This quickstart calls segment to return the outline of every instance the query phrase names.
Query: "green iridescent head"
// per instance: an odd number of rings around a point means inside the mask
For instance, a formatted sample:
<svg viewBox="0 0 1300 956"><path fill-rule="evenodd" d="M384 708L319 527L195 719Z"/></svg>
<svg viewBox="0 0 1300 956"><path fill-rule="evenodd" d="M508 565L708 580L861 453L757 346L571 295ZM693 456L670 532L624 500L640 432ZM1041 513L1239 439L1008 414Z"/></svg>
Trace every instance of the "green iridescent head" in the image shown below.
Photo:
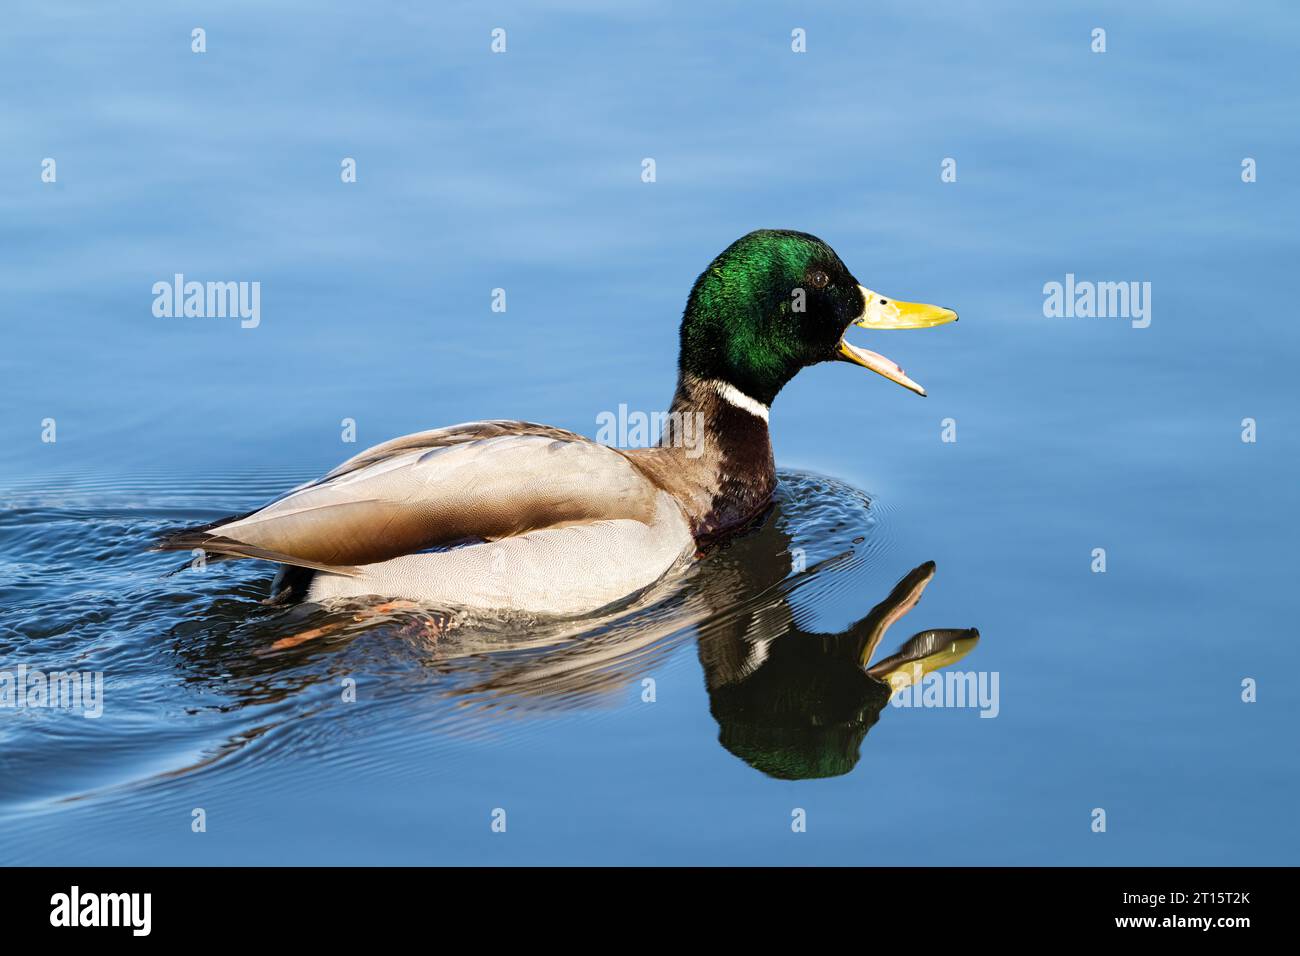
<svg viewBox="0 0 1300 956"><path fill-rule="evenodd" d="M725 249L696 280L689 297L681 327L680 371L726 382L762 404L769 405L781 389L801 368L824 361L844 360L866 367L924 395L924 391L887 358L844 343L844 334L852 323L872 329L928 327L957 319L951 310L888 299L862 286L831 247L811 234L786 230L757 230L744 236Z"/></svg>

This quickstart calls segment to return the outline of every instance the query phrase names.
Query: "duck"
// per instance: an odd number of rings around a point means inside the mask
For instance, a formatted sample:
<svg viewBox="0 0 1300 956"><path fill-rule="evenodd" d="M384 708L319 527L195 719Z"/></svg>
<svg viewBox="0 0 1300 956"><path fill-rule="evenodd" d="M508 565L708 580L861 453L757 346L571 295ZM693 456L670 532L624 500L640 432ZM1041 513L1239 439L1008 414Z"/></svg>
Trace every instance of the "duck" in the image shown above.
<svg viewBox="0 0 1300 956"><path fill-rule="evenodd" d="M829 245L809 232L762 228L740 237L714 258L691 287L680 326L677 386L657 444L642 448L617 448L571 431L528 421L493 420L458 424L398 437L372 447L255 510L166 533L152 550L201 552L208 560L257 560L279 564L267 603L320 603L380 598L469 611L559 616L587 615L635 597L758 519L769 508L777 482L769 425L770 408L783 387L805 368L827 362L852 363L924 397L927 392L889 358L847 341L849 327L878 330L931 328L959 319L951 308L893 299L861 284Z"/></svg>

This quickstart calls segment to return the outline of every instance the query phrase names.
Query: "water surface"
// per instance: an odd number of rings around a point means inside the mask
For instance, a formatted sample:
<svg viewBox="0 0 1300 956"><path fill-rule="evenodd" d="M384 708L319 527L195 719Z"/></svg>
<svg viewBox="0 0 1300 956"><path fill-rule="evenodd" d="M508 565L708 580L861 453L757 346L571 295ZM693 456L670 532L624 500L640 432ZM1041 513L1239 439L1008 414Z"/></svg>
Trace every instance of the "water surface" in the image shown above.
<svg viewBox="0 0 1300 956"><path fill-rule="evenodd" d="M0 373L0 666L104 671L103 717L46 709L0 713L0 860L19 863L658 862L711 863L1294 863L1298 646L1290 634L1296 532L1295 209L1297 15L1289 4L1215 5L830 4L811 11L568 2L549 7L379 3L327 12L305 3L211 9L17 6L0 57L13 89L0 168L5 291ZM157 531L251 507L372 444L406 432L478 418L526 418L593 434L601 411L662 409L672 393L677 324L691 280L724 245L753 227L799 227L829 241L863 282L892 296L953 305L963 321L931 332L862 334L931 391L925 401L847 365L808 370L779 397L771 418L783 496L763 525L637 601L590 622L446 622L426 612L286 611L261 606L271 569L241 562L166 577L178 557L144 552ZM953 669L1000 675L1000 710L877 708L843 663L871 610L927 561L936 568L919 604L883 638L877 659L920 631L978 627L980 642ZM262 282L262 323L154 317L150 286L179 272L196 279ZM1042 286L1065 278L1152 282L1152 321L1044 318ZM488 53L490 29L509 29L509 53ZM190 53L189 32L202 20L209 52ZM792 27L807 29L808 54L789 52ZM1108 53L1089 52L1090 30L1108 29ZM339 182L342 158L357 159L358 182ZM939 181L942 158L957 158L958 182ZM58 182L39 181L43 157L57 158ZM1258 182L1241 182L1242 157L1258 161ZM641 182L642 158L657 159L658 181ZM507 312L491 312L493 288L507 289ZM493 809L507 810L507 833L490 831Z"/></svg>

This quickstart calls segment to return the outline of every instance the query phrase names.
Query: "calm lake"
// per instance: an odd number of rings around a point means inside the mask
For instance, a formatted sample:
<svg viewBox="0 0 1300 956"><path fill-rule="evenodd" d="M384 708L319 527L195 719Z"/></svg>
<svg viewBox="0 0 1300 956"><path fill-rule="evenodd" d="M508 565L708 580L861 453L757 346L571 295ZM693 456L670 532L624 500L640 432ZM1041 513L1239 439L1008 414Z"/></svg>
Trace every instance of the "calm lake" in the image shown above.
<svg viewBox="0 0 1300 956"><path fill-rule="evenodd" d="M1099 4L1070 11L1029 4L822 4L814 11L571 1L543 9L375 3L327 11L306 2L193 9L166 3L11 11L0 62L13 90L0 159L4 289L0 392L0 691L37 671L103 675L97 717L38 697L0 707L0 861L9 864L405 863L1295 864L1299 645L1292 627L1297 530L1296 227L1300 17L1289 4L1264 4L1249 16L1211 3ZM776 400L770 420L782 485L767 519L662 586L588 621L443 619L409 608L358 623L355 608L265 608L272 565L239 561L171 574L185 556L146 552L160 531L249 509L388 437L467 420L517 417L596 435L601 414L665 409L674 388L678 321L693 279L727 243L757 227L799 228L824 238L872 290L958 309L962 322L928 331L849 334L896 360L930 392L925 399L842 363L805 370ZM976 690L961 706L900 706L862 667L937 629L964 638L965 655L932 672ZM174 278L259 284L258 318L157 316L153 287ZM1145 316L1047 315L1047 284L1137 283ZM879 634L902 595L923 592L917 605Z"/></svg>

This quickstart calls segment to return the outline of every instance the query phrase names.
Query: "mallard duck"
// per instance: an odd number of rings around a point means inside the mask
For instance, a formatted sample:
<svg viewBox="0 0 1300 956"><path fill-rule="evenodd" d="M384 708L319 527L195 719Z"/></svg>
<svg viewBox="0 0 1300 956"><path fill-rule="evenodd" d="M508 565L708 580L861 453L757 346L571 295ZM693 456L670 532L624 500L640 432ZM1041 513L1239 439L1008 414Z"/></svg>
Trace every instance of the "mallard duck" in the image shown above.
<svg viewBox="0 0 1300 956"><path fill-rule="evenodd" d="M767 508L777 480L768 429L769 408L783 386L803 368L826 361L845 361L870 370L924 397L925 391L888 358L845 341L849 325L872 330L926 328L957 320L950 309L890 299L861 285L830 246L808 233L760 229L737 240L716 257L694 283L681 322L678 384L659 445L620 450L563 429L522 421L489 421L455 425L400 437L365 450L322 476L249 513L169 534L155 546L159 550L201 550L215 559L246 558L280 563L271 599L320 602L371 595L457 608L559 615L587 614L637 593L693 559L701 545L743 527ZM701 441L688 441L687 422L700 424Z"/></svg>

